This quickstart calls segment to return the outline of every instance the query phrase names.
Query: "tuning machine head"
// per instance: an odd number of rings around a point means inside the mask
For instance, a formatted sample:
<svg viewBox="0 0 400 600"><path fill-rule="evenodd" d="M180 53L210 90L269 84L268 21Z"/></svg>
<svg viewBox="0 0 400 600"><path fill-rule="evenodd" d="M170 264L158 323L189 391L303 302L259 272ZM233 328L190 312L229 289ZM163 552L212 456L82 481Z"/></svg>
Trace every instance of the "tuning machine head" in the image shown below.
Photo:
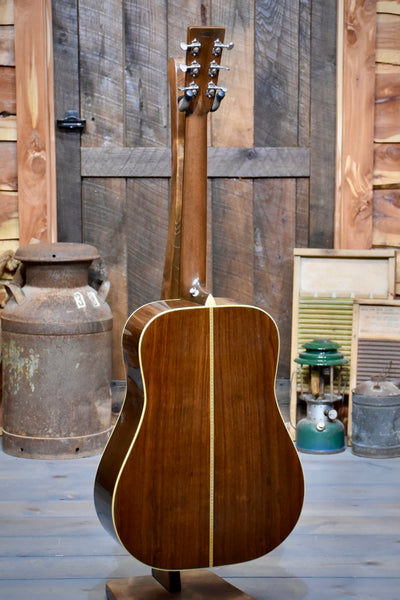
<svg viewBox="0 0 400 600"><path fill-rule="evenodd" d="M228 44L223 44L218 38L214 43L213 51L212 52L214 56L219 56L223 53L222 52L223 49L230 50L234 47L234 43L232 42Z"/></svg>
<svg viewBox="0 0 400 600"><path fill-rule="evenodd" d="M192 56L194 57L198 56L199 52L200 52L201 44L195 37L190 44L183 42L180 43L180 48L185 52L189 51Z"/></svg>
<svg viewBox="0 0 400 600"><path fill-rule="evenodd" d="M182 64L181 63L179 67L181 71L185 73L189 72L192 77L194 78L198 76L200 71L201 65L195 60L193 61L192 61L190 65Z"/></svg>
<svg viewBox="0 0 400 600"><path fill-rule="evenodd" d="M224 66L220 65L214 60L210 62L209 69L209 76L213 78L217 76L219 70L230 70L229 67Z"/></svg>

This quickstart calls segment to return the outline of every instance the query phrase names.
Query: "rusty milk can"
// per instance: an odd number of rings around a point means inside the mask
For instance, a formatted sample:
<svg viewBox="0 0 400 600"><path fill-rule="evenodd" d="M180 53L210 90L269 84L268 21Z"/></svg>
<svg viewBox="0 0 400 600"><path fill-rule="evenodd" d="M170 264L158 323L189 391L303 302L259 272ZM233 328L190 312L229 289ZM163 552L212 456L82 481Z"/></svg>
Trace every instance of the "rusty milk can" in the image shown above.
<svg viewBox="0 0 400 600"><path fill-rule="evenodd" d="M88 285L88 267L99 255L97 249L91 245L70 243L42 243L19 247L14 257L26 266L26 284L21 288L14 284L8 285L10 296L2 315L3 419L3 449L7 454L31 458L69 458L94 455L101 452L108 438L111 427L111 357L112 313L105 300L108 284L103 284L98 291Z"/></svg>

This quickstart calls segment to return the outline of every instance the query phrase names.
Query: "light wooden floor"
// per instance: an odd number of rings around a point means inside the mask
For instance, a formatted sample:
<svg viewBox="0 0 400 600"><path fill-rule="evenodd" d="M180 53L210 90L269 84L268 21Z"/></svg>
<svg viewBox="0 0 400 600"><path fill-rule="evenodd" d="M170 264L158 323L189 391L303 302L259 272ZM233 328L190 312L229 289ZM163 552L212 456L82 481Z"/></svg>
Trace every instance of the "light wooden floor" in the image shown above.
<svg viewBox="0 0 400 600"><path fill-rule="evenodd" d="M259 600L336 600L342 598L365 600L398 600L400 596L400 458L380 460L355 457L349 449L340 455L301 455L306 481L306 497L303 512L296 529L282 545L270 554L253 562L221 568L216 571L231 583ZM123 549L104 532L96 517L92 500L93 479L99 457L61 461L43 461L15 458L0 452L0 599L8 600L104 600L106 580L149 573L149 569L126 555Z"/></svg>

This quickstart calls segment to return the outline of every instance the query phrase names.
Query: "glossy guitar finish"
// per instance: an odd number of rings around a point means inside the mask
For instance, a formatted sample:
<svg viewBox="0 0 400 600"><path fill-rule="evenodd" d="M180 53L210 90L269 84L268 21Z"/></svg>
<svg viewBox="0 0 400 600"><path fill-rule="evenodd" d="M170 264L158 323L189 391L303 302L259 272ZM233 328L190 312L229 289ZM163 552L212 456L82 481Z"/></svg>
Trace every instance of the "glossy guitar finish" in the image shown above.
<svg viewBox="0 0 400 600"><path fill-rule="evenodd" d="M288 435L276 403L274 389L279 340L276 327L270 316L260 309L217 301L215 306L201 307L187 301L177 300L147 304L134 313L126 323L123 340L128 376L128 394L121 414L100 465L96 482L96 509L103 524L134 557L157 569L177 570L214 566L245 561L261 556L280 544L293 528L299 517L303 496L303 479L296 451Z"/></svg>
<svg viewBox="0 0 400 600"><path fill-rule="evenodd" d="M172 112L177 102L176 88L184 92L184 116L172 113L172 175L170 221L161 300L141 307L130 316L123 331L123 347L127 377L127 393L121 413L99 464L95 485L95 506L102 524L134 557L153 568L154 574L243 562L262 556L280 544L295 526L302 508L304 489L303 475L297 452L283 422L275 397L275 379L279 348L279 335L273 319L263 310L222 299L214 299L206 289L207 175L207 114L214 106L217 77L210 68L218 71L224 39L224 29L216 27L189 28L186 64L199 63L199 75L187 70L184 84L179 83L179 61L170 62L168 72L172 93ZM191 41L198 43L201 51L191 56ZM177 295L179 299L169 300L169 294Z"/></svg>

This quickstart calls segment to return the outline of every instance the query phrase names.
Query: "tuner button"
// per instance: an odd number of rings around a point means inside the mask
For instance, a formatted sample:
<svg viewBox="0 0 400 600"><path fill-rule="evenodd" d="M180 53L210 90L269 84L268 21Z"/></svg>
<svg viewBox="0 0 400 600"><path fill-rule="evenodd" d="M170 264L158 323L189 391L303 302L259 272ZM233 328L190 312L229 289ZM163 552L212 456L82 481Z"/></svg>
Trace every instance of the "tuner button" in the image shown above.
<svg viewBox="0 0 400 600"><path fill-rule="evenodd" d="M228 44L223 44L218 38L214 43L214 47L212 53L216 56L220 56L222 53L222 49L232 50L233 46L234 48L234 43L232 42Z"/></svg>
<svg viewBox="0 0 400 600"><path fill-rule="evenodd" d="M180 43L180 47L184 52L189 51L191 55L195 57L199 54L201 46L201 43L196 39L195 39L189 44L187 44L183 42Z"/></svg>

